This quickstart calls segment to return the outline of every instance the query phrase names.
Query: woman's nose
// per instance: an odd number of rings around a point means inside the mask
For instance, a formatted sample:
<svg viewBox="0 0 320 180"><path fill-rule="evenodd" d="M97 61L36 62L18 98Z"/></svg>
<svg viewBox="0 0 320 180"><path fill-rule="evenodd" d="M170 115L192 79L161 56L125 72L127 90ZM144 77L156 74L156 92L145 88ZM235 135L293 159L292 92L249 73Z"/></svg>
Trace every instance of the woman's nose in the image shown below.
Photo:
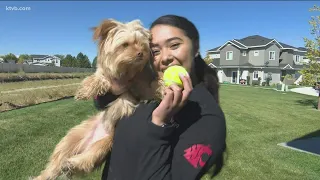
<svg viewBox="0 0 320 180"><path fill-rule="evenodd" d="M161 62L162 64L167 66L171 63L173 62L174 58L171 54L167 53L168 54L163 54Z"/></svg>

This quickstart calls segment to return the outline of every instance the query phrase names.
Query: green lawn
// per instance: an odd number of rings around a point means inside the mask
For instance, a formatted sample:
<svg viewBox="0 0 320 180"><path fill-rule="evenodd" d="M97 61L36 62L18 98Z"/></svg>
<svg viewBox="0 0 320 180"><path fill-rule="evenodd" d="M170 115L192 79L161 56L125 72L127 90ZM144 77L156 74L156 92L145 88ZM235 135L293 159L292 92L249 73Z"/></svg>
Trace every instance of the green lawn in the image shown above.
<svg viewBox="0 0 320 180"><path fill-rule="evenodd" d="M221 92L221 104L226 116L228 132L228 152L226 165L217 179L291 179L318 179L320 175L320 160L318 156L302 153L276 145L305 135L320 129L320 112L315 110L313 105L317 98L288 92L284 94L273 90L249 87L222 85ZM17 110L0 113L0 147L1 151L0 162L0 169L1 179L10 180L25 179L29 176L36 175L44 166L55 145L65 134L67 130L95 113L92 102L80 101L76 102L72 99L50 102ZM100 171L82 179L100 179Z"/></svg>

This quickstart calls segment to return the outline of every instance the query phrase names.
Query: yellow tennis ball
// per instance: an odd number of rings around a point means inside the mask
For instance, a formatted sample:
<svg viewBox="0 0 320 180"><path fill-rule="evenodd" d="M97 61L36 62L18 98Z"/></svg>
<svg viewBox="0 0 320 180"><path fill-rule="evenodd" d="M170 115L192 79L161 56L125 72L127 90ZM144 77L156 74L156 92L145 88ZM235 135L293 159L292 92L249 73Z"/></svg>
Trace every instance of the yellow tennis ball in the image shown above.
<svg viewBox="0 0 320 180"><path fill-rule="evenodd" d="M185 68L181 66L175 65L176 66L171 66L167 68L164 72L163 78L165 85L165 86L169 86L173 84L175 84L182 88L183 88L183 83L178 75L181 74L187 75L188 73Z"/></svg>

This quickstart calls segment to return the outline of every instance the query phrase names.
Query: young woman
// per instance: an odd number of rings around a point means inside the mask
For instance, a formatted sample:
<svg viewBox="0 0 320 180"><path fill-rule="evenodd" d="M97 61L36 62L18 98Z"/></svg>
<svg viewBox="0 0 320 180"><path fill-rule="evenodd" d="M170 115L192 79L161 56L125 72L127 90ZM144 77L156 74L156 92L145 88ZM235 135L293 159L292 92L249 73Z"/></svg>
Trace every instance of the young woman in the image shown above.
<svg viewBox="0 0 320 180"><path fill-rule="evenodd" d="M184 88L173 85L165 89L165 95L163 100L159 104L153 103L140 105L131 117L120 120L117 125L115 132L113 148L104 168L102 178L104 180L145 180L149 179L156 180L160 179L175 180L189 180L200 179L211 167L215 167L214 175L218 173L223 164L223 156L226 146L226 124L224 114L219 106L218 85L218 81L216 71L207 66L199 54L199 34L197 29L190 21L183 17L172 15L168 15L158 18L151 26L152 40L151 45L154 57L154 67L161 75L167 67L174 65L180 65L186 68L190 75L180 77L183 82ZM110 94L103 98L101 97L96 100L97 105L103 106L115 98Z"/></svg>

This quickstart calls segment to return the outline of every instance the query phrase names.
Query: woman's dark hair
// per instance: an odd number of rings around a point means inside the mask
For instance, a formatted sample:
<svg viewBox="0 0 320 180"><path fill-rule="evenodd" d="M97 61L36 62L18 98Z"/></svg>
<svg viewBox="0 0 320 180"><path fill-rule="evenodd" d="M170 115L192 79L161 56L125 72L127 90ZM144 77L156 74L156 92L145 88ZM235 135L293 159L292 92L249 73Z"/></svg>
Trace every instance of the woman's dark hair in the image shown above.
<svg viewBox="0 0 320 180"><path fill-rule="evenodd" d="M179 16L175 15L164 15L155 20L151 25L150 29L157 25L167 25L181 29L185 34L187 37L191 39L193 46L194 51L199 51L200 47L199 43L200 39L198 30L197 29L194 24L184 17ZM213 96L217 102L218 104L219 102L219 83L216 69L214 69L208 66L203 59L199 53L195 58L195 67L194 65L195 71L196 77L197 77L199 81L204 83L206 87Z"/></svg>

